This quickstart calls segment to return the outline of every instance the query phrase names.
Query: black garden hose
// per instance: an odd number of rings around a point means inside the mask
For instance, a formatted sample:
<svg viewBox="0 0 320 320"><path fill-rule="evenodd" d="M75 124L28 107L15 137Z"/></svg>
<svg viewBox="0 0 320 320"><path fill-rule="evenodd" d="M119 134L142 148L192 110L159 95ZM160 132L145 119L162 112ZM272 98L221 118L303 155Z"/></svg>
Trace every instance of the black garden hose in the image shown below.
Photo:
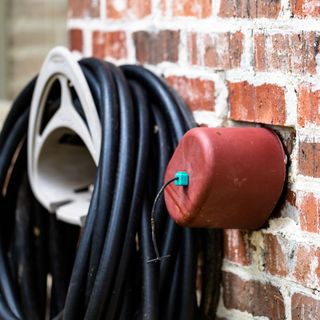
<svg viewBox="0 0 320 320"><path fill-rule="evenodd" d="M155 256L151 237L150 214L155 195L164 183L163 179L166 166L177 144L185 132L196 124L181 98L166 85L161 79L142 67L128 65L119 67L90 57L79 62L88 83L96 105L102 128L101 154L88 215L83 229L63 223L47 212L34 198L28 182L26 156L26 137L30 104L36 79L32 80L14 102L0 135L0 220L0 319L44 319L49 310L50 318L72 320L126 319L181 320L214 318L219 290L221 255L221 231L193 230L179 227L169 218L162 198L155 212L156 235L160 253L171 257L160 262L146 263ZM48 118L58 109L60 96L54 85L47 100L45 113ZM201 256L205 263L201 303L197 302L196 293L197 264ZM73 98L74 108L83 116L82 108L75 92Z"/></svg>

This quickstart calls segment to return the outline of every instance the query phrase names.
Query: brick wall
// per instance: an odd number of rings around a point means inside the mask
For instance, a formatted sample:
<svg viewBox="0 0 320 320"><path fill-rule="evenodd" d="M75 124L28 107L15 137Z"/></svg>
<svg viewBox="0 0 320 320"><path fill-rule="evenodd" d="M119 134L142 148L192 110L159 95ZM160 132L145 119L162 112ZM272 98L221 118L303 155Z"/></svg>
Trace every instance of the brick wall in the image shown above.
<svg viewBox="0 0 320 320"><path fill-rule="evenodd" d="M211 126L253 126L260 125L270 127L279 133L286 147L289 160L289 169L287 185L281 201L264 228L253 232L234 230L225 231L225 257L223 267L223 279L218 314L219 319L320 319L320 110L320 41L320 0L158 0L100 0L92 1L69 0L69 29L72 49L86 55L94 55L118 63L139 63L164 76L171 85L176 88L189 104L199 124Z"/></svg>

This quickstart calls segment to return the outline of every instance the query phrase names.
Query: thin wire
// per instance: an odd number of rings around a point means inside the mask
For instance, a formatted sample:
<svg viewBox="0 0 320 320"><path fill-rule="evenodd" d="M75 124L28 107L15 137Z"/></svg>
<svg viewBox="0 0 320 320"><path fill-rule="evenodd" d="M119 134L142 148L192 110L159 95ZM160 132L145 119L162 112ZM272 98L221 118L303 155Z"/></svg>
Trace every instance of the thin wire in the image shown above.
<svg viewBox="0 0 320 320"><path fill-rule="evenodd" d="M166 255L161 257L159 251L156 239L156 235L155 216L155 212L156 206L160 198L166 187L174 181L179 179L178 177L174 177L165 183L160 189L158 193L155 198L152 208L151 213L151 223L152 241L153 245L156 256L156 258L148 260L147 263L156 262L157 262L170 257L170 255Z"/></svg>

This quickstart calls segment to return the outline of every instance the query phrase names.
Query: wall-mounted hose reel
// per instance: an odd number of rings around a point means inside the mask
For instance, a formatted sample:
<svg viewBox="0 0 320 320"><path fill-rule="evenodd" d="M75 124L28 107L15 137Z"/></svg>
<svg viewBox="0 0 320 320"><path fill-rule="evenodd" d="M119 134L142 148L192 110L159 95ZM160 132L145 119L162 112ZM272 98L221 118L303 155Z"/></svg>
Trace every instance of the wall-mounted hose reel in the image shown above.
<svg viewBox="0 0 320 320"><path fill-rule="evenodd" d="M165 191L166 203L173 220L182 225L196 227L256 229L260 227L267 219L280 196L285 178L285 154L279 138L269 130L262 128L196 128L187 133L178 146L168 166L165 181L172 179L181 170L191 182L183 188L177 188L177 183L170 185ZM43 65L36 84L31 105L28 136L28 167L31 186L37 198L44 207L51 212L55 212L58 218L69 223L80 225L88 211L100 153L101 135L101 127L95 104L88 85L80 67L69 51L63 48L56 48L49 55ZM52 86L58 84L61 93L60 103L52 118L45 119L45 104ZM71 99L74 94L78 95L80 106L77 111Z"/></svg>
<svg viewBox="0 0 320 320"><path fill-rule="evenodd" d="M49 54L37 79L32 80L15 100L0 135L0 187L2 191L0 199L0 319L7 319L111 319L186 319L205 318L215 313L220 289L219 282L221 255L221 231L196 231L178 227L168 215L162 197L154 212L156 230L154 234L162 255L170 258L149 263L157 256L153 246L150 214L155 196L163 184L167 164L177 144L185 132L195 125L192 116L182 100L161 79L142 67L128 65L119 67L93 58L76 61L66 49L56 48ZM197 303L196 277L199 252L207 265L203 276L202 299ZM206 251L206 244L210 242L215 250ZM212 281L212 274L217 274L217 281ZM52 280L52 285L48 285L48 275Z"/></svg>
<svg viewBox="0 0 320 320"><path fill-rule="evenodd" d="M0 135L0 186L3 194L0 200L1 221L0 270L0 319L43 319L49 309L51 319L84 319L88 320L111 319L179 319L187 320L212 318L217 306L220 289L219 284L222 255L221 230L195 230L179 227L174 221L186 226L224 228L232 227L257 228L266 220L280 195L285 176L285 157L279 138L264 128L196 128L191 114L181 98L158 77L142 67L128 65L119 67L93 58L76 61L70 52L63 48L56 48L50 52L37 78L24 89L14 103ZM205 266L202 275L202 288L196 288L197 268L200 255ZM165 192L166 203L173 220L169 216L163 201L156 206L152 205L159 189ZM161 260L153 246L156 240L162 255L171 258ZM47 287L47 275L52 275L52 287ZM168 180L167 189L161 188ZM52 290L47 299L47 289ZM196 297L201 290L199 302ZM260 183L265 186L258 190Z"/></svg>

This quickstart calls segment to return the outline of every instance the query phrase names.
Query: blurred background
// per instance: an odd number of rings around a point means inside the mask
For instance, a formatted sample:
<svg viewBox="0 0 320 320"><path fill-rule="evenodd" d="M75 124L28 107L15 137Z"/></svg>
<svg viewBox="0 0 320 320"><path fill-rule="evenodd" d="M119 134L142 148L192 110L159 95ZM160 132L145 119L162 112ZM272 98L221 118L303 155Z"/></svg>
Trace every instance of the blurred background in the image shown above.
<svg viewBox="0 0 320 320"><path fill-rule="evenodd" d="M26 84L39 70L44 58L52 47L58 45L67 45L67 34L66 29L68 4L68 0L0 0L0 125L12 100L21 90Z"/></svg>

